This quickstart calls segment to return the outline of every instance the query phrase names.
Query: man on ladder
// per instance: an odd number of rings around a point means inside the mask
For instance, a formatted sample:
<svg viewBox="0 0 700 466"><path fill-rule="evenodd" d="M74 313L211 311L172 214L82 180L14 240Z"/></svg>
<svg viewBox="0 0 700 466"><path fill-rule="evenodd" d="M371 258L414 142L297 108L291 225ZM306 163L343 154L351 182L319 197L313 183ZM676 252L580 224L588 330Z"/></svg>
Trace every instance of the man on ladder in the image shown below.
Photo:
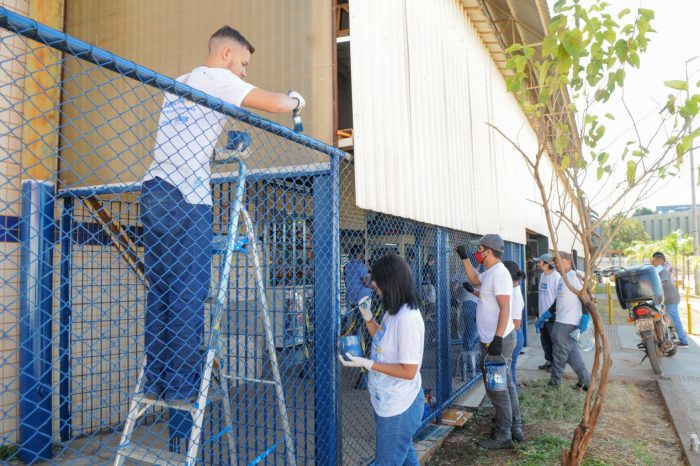
<svg viewBox="0 0 700 466"><path fill-rule="evenodd" d="M225 115L172 94L166 94L162 106L152 164L144 178L141 199L141 220L143 227L145 274L149 285L146 302L145 335L146 362L143 389L145 396L170 401L192 401L200 391L202 360L201 348L204 324L204 302L207 297L211 277L212 231L213 227L210 179L210 159L227 119ZM232 104L275 113L291 112L305 107L305 101L298 92L274 93L257 88L243 80L254 48L237 30L225 25L212 35L208 44L209 52L204 64L177 78L180 82Z"/></svg>

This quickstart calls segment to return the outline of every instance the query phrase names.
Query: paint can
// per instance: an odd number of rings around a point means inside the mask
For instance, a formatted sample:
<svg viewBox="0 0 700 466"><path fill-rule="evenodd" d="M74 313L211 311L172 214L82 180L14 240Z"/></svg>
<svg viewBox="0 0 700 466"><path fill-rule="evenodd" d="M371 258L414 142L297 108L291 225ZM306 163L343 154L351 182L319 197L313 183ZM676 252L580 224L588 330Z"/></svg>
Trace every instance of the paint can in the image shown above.
<svg viewBox="0 0 700 466"><path fill-rule="evenodd" d="M363 357L363 354L360 337L356 335L349 335L341 337L341 343L342 355L344 359L348 360L345 355L348 353L353 356L358 357Z"/></svg>
<svg viewBox="0 0 700 466"><path fill-rule="evenodd" d="M507 382L508 371L508 367L505 360L501 355L500 360L487 356L484 365L485 369L486 389L492 391L503 391L507 390L508 380Z"/></svg>

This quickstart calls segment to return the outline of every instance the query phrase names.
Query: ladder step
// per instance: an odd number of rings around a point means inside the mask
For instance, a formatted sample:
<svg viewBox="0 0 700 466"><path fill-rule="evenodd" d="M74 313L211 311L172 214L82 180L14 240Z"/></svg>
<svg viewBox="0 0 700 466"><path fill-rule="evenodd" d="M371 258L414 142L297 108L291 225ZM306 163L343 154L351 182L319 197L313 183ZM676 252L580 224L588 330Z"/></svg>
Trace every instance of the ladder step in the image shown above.
<svg viewBox="0 0 700 466"><path fill-rule="evenodd" d="M266 384L275 385L275 381L271 380L260 379L243 377L237 376L223 375L224 378L231 380L237 380L249 382L254 383L261 383Z"/></svg>
<svg viewBox="0 0 700 466"><path fill-rule="evenodd" d="M214 235L212 239L212 250L214 254L222 254L226 252L228 240L228 235ZM249 242L248 237L245 236L235 237L233 251L237 253L247 254L247 246Z"/></svg>
<svg viewBox="0 0 700 466"><path fill-rule="evenodd" d="M117 453L128 459L132 460L140 464L148 464L166 466L187 466L186 455L171 452L167 450L148 448L133 444L130 444L119 448Z"/></svg>
<svg viewBox="0 0 700 466"><path fill-rule="evenodd" d="M170 408L182 411L190 412L199 410L195 406L196 401L192 402L185 400L176 400L170 401L148 397L142 394L136 394L134 397L135 401L143 405L150 406L157 406L166 408Z"/></svg>

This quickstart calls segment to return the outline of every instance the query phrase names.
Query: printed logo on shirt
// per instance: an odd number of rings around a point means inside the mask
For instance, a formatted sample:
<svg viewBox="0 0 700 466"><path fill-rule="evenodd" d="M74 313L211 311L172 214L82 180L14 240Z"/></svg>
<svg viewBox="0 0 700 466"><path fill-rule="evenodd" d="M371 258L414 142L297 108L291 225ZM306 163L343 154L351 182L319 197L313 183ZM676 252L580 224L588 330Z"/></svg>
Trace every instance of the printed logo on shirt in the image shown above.
<svg viewBox="0 0 700 466"><path fill-rule="evenodd" d="M548 288L548 284L544 282L542 284L541 282L540 290L542 291L546 291Z"/></svg>

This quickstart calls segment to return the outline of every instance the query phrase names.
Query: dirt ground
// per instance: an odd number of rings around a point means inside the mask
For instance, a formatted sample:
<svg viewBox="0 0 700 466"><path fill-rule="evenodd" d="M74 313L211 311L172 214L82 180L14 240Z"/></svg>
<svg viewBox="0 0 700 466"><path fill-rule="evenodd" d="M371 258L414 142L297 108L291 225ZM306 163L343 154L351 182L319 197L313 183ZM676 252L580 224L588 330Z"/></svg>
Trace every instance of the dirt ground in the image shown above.
<svg viewBox="0 0 700 466"><path fill-rule="evenodd" d="M572 434L579 421L584 398L583 394L565 385L558 390L547 388L545 380L520 388L521 409L527 441L512 450L489 452L479 447L475 441L488 435L493 409L484 403L469 423L463 427L454 430L428 465L560 465L561 449L569 447ZM620 465L684 465L679 441L654 381L647 381L638 383L610 382L605 404L584 462L585 466Z"/></svg>

